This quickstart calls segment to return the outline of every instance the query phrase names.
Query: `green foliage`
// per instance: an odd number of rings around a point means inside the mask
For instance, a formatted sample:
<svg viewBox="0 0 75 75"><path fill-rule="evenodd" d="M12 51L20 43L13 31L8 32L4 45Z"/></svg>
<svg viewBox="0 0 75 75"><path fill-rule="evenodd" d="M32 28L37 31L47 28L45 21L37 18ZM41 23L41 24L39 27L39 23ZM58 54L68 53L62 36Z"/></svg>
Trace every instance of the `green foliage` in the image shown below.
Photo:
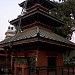
<svg viewBox="0 0 75 75"><path fill-rule="evenodd" d="M72 32L72 28L74 25L75 20L74 22L75 16L75 0L64 0L64 2L60 3L55 3L57 4L57 8L55 8L51 10L51 14L61 20L66 22L65 26L60 27L56 28L55 27L55 32L56 32L60 35L64 37L67 37L68 34L72 34L73 30Z"/></svg>
<svg viewBox="0 0 75 75"><path fill-rule="evenodd" d="M27 59L23 57L16 57L14 60L15 64L16 63L22 64L27 62Z"/></svg>

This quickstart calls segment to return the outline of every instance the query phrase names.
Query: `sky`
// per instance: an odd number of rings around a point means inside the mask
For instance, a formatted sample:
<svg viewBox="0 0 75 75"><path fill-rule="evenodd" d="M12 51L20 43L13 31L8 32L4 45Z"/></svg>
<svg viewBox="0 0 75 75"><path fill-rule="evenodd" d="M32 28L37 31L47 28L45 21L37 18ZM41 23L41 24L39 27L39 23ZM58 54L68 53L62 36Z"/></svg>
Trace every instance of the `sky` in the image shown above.
<svg viewBox="0 0 75 75"><path fill-rule="evenodd" d="M7 30L9 25L11 24L8 22L14 19L18 17L17 16L21 14L21 12L22 8L18 6L20 5L17 5L25 0L1 0L0 3L0 41L2 41L5 37L5 33ZM73 34L72 38L73 36L72 41L75 42L74 39L75 41L75 33L73 33ZM56 1L57 1L58 0L56 0Z"/></svg>
<svg viewBox="0 0 75 75"><path fill-rule="evenodd" d="M10 24L8 21L12 21L11 20L16 18L21 12L21 6L20 8L18 4L22 2L23 1L25 0L1 0L0 3L0 41L4 39L5 37L5 32L7 31L8 27Z"/></svg>

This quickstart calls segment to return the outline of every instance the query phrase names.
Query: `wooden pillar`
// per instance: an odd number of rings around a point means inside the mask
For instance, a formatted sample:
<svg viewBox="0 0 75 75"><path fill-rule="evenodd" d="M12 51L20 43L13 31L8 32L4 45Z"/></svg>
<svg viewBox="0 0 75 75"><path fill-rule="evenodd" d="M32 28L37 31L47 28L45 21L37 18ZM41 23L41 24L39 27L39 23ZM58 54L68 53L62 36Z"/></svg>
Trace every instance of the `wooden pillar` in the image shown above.
<svg viewBox="0 0 75 75"><path fill-rule="evenodd" d="M14 53L12 51L11 56L11 67L12 75L14 75Z"/></svg>
<svg viewBox="0 0 75 75"><path fill-rule="evenodd" d="M24 71L24 68L22 68L22 75L26 75Z"/></svg>
<svg viewBox="0 0 75 75"><path fill-rule="evenodd" d="M17 67L15 63L14 65L14 75L17 75L17 71L16 73L17 70Z"/></svg>
<svg viewBox="0 0 75 75"><path fill-rule="evenodd" d="M11 53L11 55L11 71L12 69L12 65L13 57Z"/></svg>

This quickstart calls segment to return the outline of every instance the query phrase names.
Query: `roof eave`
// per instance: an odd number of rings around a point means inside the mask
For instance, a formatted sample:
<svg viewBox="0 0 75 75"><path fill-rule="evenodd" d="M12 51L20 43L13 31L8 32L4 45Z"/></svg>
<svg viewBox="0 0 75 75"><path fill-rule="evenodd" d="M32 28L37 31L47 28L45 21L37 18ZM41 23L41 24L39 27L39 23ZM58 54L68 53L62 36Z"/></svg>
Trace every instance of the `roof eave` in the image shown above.
<svg viewBox="0 0 75 75"><path fill-rule="evenodd" d="M26 43L30 43L34 42L32 43L37 42L42 42L49 43L50 44L59 46L69 48L74 50L75 49L75 45L64 43L57 41L45 38L41 37L35 37L26 39L21 40L17 40L15 41L2 44L0 44L0 48L7 47L8 47L10 43L12 46L17 45L18 45Z"/></svg>
<svg viewBox="0 0 75 75"><path fill-rule="evenodd" d="M10 24L15 25L15 24L18 25L15 23L19 23L17 22L21 20L19 19L23 19L27 17L35 14L38 13L45 15L47 17L51 18L62 25L65 25L66 23L58 19L47 13L44 13L40 11L36 10L33 11L28 13L20 17L9 22Z"/></svg>

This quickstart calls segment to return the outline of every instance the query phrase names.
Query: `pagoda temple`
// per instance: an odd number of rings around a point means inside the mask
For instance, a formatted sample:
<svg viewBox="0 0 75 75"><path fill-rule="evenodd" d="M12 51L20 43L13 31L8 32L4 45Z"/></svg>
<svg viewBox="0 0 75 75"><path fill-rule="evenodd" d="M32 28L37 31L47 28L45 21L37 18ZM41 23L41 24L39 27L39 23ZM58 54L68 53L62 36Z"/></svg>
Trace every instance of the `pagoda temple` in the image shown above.
<svg viewBox="0 0 75 75"><path fill-rule="evenodd" d="M62 75L64 74L60 72L62 71L63 71L63 69L59 70L56 68L61 67L63 67L64 55L67 52L69 52L75 49L75 47L74 43L73 43L61 36L53 32L56 27L64 26L65 24L66 23L62 21L53 16L49 13L51 9L56 7L56 4L55 4L49 0L26 0L19 4L20 7L22 7L22 10L21 15L20 15L15 19L11 21L10 22L11 25L14 25L17 31L15 35L0 42L0 48L3 48L7 53L10 57L10 63L11 67L12 75L33 75L37 74L44 75L55 75L56 71L61 73L59 74Z"/></svg>

